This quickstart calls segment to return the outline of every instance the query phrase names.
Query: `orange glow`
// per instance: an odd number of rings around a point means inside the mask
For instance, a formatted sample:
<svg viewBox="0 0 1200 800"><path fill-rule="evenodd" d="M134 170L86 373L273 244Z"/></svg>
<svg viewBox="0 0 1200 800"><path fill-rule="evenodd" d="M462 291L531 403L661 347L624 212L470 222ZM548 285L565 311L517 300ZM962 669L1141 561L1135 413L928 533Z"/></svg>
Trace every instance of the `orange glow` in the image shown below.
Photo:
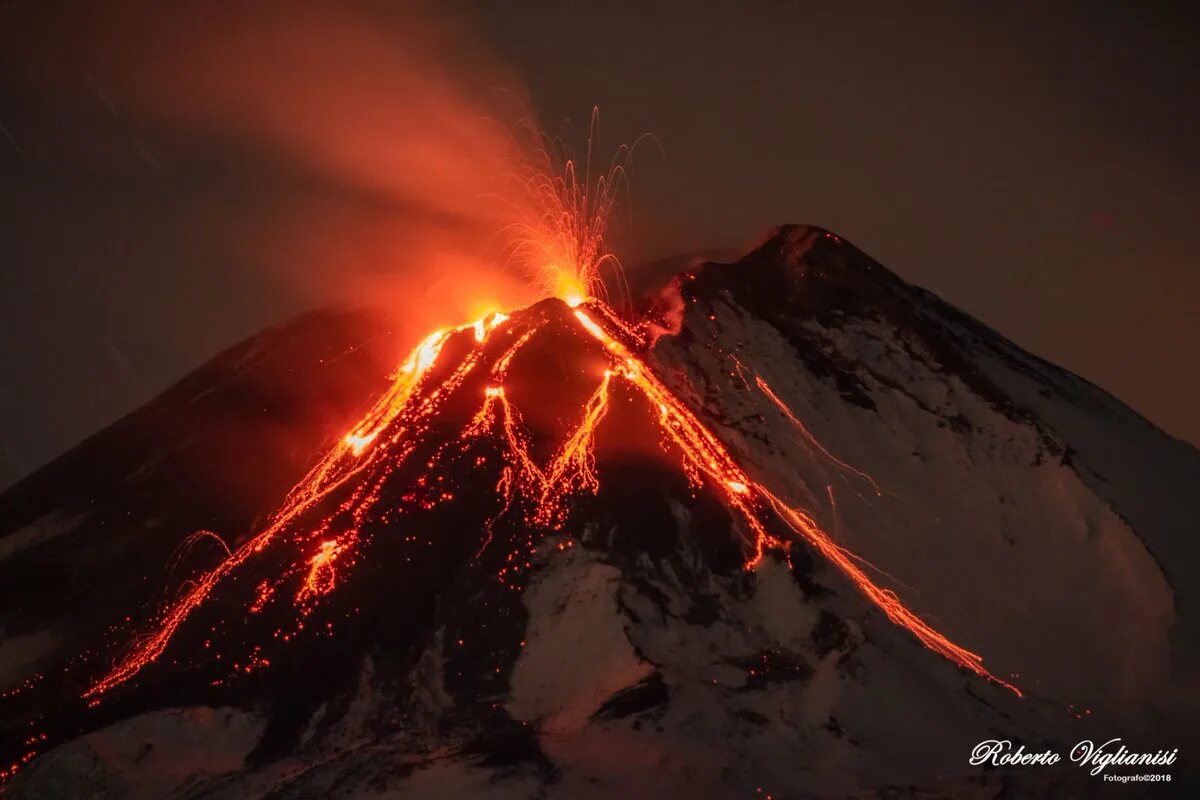
<svg viewBox="0 0 1200 800"><path fill-rule="evenodd" d="M788 505L768 488L752 479L715 435L622 339L636 336L629 327L600 324L616 314L595 299L571 311L581 330L608 356L609 365L580 411L578 422L543 465L535 461L521 415L503 389L512 360L549 321L538 317L494 354L479 409L460 432L457 451L481 441L500 448L503 465L495 488L504 513L520 506L529 531L560 531L569 518L573 497L601 489L594 456L595 435L608 412L614 376L646 399L664 436L681 453L683 472L694 487L711 486L744 524L748 570L758 566L769 549L786 552L797 540L821 553L895 624L911 632L923 645L964 668L1020 694L1015 687L986 671L978 655L949 641L907 608L892 590L878 586L859 568L856 556L832 541L809 515ZM337 585L335 562L352 564L362 522L378 501L382 481L413 451L415 437L423 436L445 401L478 365L493 334L511 318L495 313L479 321L433 333L415 348L397 372L392 386L358 424L292 489L269 525L231 553L163 613L153 627L109 673L87 690L84 696L92 699L124 682L161 655L180 625L209 595L215 586L283 533L317 545L292 571L298 584L294 600L302 616ZM352 516L352 527L335 538L325 538L328 519L308 532L299 524L301 517L342 485L351 489L337 509ZM471 331L472 348L439 383L427 385L426 379L453 335ZM529 566L528 557L511 554L499 577L507 582ZM276 598L274 588L287 574L263 585L251 611L257 612ZM443 480L435 458L420 482L427 485ZM779 524L791 537L785 541L769 530ZM479 553L491 542L489 522ZM382 470L382 477L368 478L367 468ZM759 388L779 402L764 381ZM527 547L536 547L532 532Z"/></svg>
<svg viewBox="0 0 1200 800"><path fill-rule="evenodd" d="M581 280L570 272L552 266L547 272L553 282L553 296L562 300L571 308L579 307L588 298L588 288Z"/></svg>
<svg viewBox="0 0 1200 800"><path fill-rule="evenodd" d="M517 577L532 568L532 555L543 535L565 532L575 499L601 490L595 455L596 434L609 412L615 378L647 402L665 442L680 453L682 470L693 489L709 488L723 500L740 525L748 569L756 569L770 549L786 554L797 541L818 551L893 623L909 631L921 644L967 670L1020 694L1016 688L986 671L979 656L951 642L906 607L892 590L876 585L855 562L862 560L831 540L807 513L792 507L748 474L727 447L637 354L647 346L642 327L624 322L606 301L600 268L615 261L602 244L617 184L623 174L619 165L596 185L576 182L574 162L569 161L559 178L542 171L525 188L541 199L541 214L514 224L515 250L540 265L543 295L557 297L568 306L486 314L473 322L429 333L402 361L389 388L351 430L335 442L288 494L268 522L160 612L148 629L83 696L93 702L159 659L187 618L254 555L282 542L295 546L296 555L278 576L262 582L247 610L256 614L291 597L297 630L276 633L285 642L303 628L303 619L350 574L362 544L362 528L380 503L385 481L447 421L440 415L449 398L469 386L467 413L479 402L478 409L421 464L412 495L421 509L453 499L461 471L442 470L442 459L469 455L479 467L498 454L496 493L500 507L480 532L479 556L491 545L493 523L509 513L519 513L525 537L506 558L496 578L517 589ZM540 464L521 414L504 389L512 363L538 331L564 322L608 362L589 398L568 417L578 421ZM755 384L789 420L808 444L840 468L872 482L869 476L841 462L822 448L761 377ZM268 664L256 651L251 666ZM466 381L478 368L488 372Z"/></svg>
<svg viewBox="0 0 1200 800"><path fill-rule="evenodd" d="M414 407L412 402L416 391L453 333L476 327L474 322L455 329L436 331L425 338L402 363L391 386L357 425L330 450L288 494L268 525L241 545L213 569L199 577L189 590L163 611L150 633L138 639L112 670L88 689L82 697L94 698L123 683L160 657L179 627L208 597L216 586L256 553L263 551L273 540L340 487L384 459L391 459L393 468L404 460L410 450L404 446L404 440L414 429L424 426L440 405L432 396ZM343 506L360 516L374 502L377 483L357 485ZM455 388L475 365L479 355L475 353L454 371L441 388L447 390ZM365 451L386 429L394 431L387 441L388 447L375 447ZM501 324L501 320L485 330L491 331Z"/></svg>
<svg viewBox="0 0 1200 800"><path fill-rule="evenodd" d="M356 456L361 455L362 451L373 441L378 431L376 431L363 435L357 435L353 433L347 434L344 441L349 445L352 453Z"/></svg>
<svg viewBox="0 0 1200 800"><path fill-rule="evenodd" d="M322 542L317 552L309 561L311 567L297 596L297 601L304 602L317 596L329 593L335 586L336 578L332 563L338 556L340 549L336 540L328 540Z"/></svg>

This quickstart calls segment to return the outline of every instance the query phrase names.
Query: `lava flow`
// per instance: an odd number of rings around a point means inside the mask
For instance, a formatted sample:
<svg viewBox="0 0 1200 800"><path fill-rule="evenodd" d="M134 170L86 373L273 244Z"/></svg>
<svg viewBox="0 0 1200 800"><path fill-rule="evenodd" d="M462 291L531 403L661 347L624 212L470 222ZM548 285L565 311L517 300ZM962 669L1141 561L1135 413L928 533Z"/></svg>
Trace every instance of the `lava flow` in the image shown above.
<svg viewBox="0 0 1200 800"><path fill-rule="evenodd" d="M746 568L755 569L770 549L786 551L794 539L806 543L831 561L894 623L908 630L924 645L962 667L1021 694L1015 687L985 670L980 656L951 642L918 617L891 590L878 586L855 562L857 557L831 540L809 515L789 505L768 488L752 478L715 434L673 393L636 351L628 329L602 300L593 298L574 306L567 315L494 314L469 324L431 334L415 348L397 372L392 387L344 438L333 446L289 494L269 525L242 544L172 605L109 673L89 687L84 696L94 701L160 658L178 629L222 581L280 537L300 544L300 557L278 577L264 582L249 612L260 613L289 578L299 583L291 598L301 619L337 585L340 572L351 570L359 554L362 522L378 503L380 486L428 435L442 405L462 387L467 376L488 363L478 409L451 441L441 444L423 466L413 491L445 483L442 465L451 456L469 454L476 443L486 440L502 451L504 464L496 489L502 500L500 515L520 506L533 548L537 536L562 529L569 519L571 498L601 488L594 457L594 440L607 412L614 378L641 395L656 412L662 436L680 452L684 472L694 488L713 487L746 526ZM510 365L535 336L561 318L573 319L580 334L598 344L608 361L593 392L579 410L577 423L549 458L541 463L532 454L530 433L504 388ZM345 491L331 512L309 523L308 513L339 491ZM508 582L527 564L522 556L512 556L497 577ZM454 363L440 363L450 342L470 344ZM424 507L453 499L452 490L427 495ZM491 522L481 536L479 553L488 547ZM431 379L435 366L447 371L444 378Z"/></svg>

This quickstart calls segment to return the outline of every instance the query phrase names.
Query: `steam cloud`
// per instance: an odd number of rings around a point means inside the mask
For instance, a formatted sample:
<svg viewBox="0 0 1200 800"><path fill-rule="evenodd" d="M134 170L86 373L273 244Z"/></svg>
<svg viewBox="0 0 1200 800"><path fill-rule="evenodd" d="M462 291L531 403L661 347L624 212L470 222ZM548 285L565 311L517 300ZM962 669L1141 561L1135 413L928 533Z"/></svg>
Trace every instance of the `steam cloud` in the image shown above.
<svg viewBox="0 0 1200 800"><path fill-rule="evenodd" d="M60 76L84 74L119 106L173 137L214 144L288 177L212 203L207 234L221 237L252 266L287 284L311 305L343 303L393 308L410 335L469 318L486 309L528 301L529 288L521 276L500 270L490 239L503 225L503 204L494 201L502 176L511 173L515 151L510 122L527 115L513 76L479 47L461 22L423 4L211 3L138 2L116 8L102 2L63 16L65 30L48 32L56 46L38 48L47 69Z"/></svg>

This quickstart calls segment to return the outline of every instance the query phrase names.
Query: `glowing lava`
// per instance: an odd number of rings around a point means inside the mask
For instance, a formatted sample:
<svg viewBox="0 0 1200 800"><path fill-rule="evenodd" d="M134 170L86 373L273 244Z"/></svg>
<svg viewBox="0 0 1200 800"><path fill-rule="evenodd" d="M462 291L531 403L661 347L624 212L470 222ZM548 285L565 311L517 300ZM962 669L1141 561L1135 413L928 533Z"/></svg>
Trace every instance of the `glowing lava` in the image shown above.
<svg viewBox="0 0 1200 800"><path fill-rule="evenodd" d="M606 245L610 221L627 182L626 165L638 144L618 147L604 172L594 176L592 152L599 130L599 109L592 109L585 156L578 162L565 145L557 144L533 125L521 126L531 141L524 159L509 176L504 196L508 199L510 222L500 231L507 262L517 266L533 278L544 296L558 297L574 308L593 298L607 300L610 286L627 293L619 261Z"/></svg>
<svg viewBox="0 0 1200 800"><path fill-rule="evenodd" d="M121 684L160 657L181 624L208 598L215 587L255 554L261 552L296 521L377 461L387 458L392 464L402 463L408 454L404 440L415 429L426 423L438 406L438 395L453 390L475 363L468 357L437 391L413 404L415 391L453 333L475 327L475 323L455 329L436 331L425 338L402 363L390 388L352 430L329 451L289 493L266 527L248 539L218 565L195 580L191 588L162 612L150 632L139 638L109 673L89 688L82 697L92 699ZM351 511L359 518L376 498L377 482L359 482L338 511ZM303 602L318 593L314 590L300 593L296 598ZM317 526L316 536L327 529L329 518ZM497 323L482 325L485 331L494 329ZM380 446L379 439L383 434L387 446Z"/></svg>
<svg viewBox="0 0 1200 800"><path fill-rule="evenodd" d="M694 487L711 486L744 523L748 570L756 567L770 548L786 552L796 539L819 551L894 623L910 631L922 644L968 670L1019 693L1016 688L988 672L977 654L958 646L920 619L891 590L878 586L856 563L858 557L832 541L808 514L792 507L747 473L717 436L665 385L631 347L629 329L609 324L617 316L598 299L575 306L570 313L584 336L598 344L610 362L580 410L576 423L545 463L536 462L520 411L511 403L503 386L513 359L547 323L548 316L525 322L525 331L509 330L510 316L495 314L470 324L433 333L415 348L396 374L393 385L355 427L293 488L268 526L241 545L163 612L151 631L137 642L112 670L88 689L84 696L93 699L123 683L160 657L183 622L207 599L215 586L282 536L299 544L302 554L278 579L265 582L249 612L261 612L287 578L300 583L293 599L302 617L338 584L339 573L352 568L364 518L377 505L382 481L407 459L443 405L482 361L495 333L505 333L505 341L490 351L491 364L477 410L455 439L440 447L417 482L424 487L444 481L440 461L449 452L465 453L481 441L499 449L504 463L495 489L502 501L501 515L520 505L528 529L545 533L560 530L569 518L572 498L601 488L594 457L594 440L607 412L614 377L646 399L666 440L679 450L685 475ZM443 352L453 338L470 331L471 348L454 363L441 364ZM346 493L333 512L313 523L306 516L338 488ZM507 582L529 564L523 556L509 555L510 565L498 577ZM435 367L449 371L439 383L428 378ZM334 532L333 521L349 517L350 525ZM491 539L490 523L479 548L482 553ZM758 386L785 409L764 382ZM446 491L431 503L454 497Z"/></svg>

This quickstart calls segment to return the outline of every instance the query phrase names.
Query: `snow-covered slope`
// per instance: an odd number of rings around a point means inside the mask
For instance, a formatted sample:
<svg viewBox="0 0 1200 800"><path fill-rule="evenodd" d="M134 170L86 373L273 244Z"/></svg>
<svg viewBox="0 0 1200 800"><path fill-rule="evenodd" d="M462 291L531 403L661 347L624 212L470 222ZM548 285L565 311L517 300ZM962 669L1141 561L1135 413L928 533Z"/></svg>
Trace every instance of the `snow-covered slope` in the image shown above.
<svg viewBox="0 0 1200 800"><path fill-rule="evenodd" d="M1020 673L1023 685L1073 703L1141 713L1161 689L1196 686L1195 592L1183 575L1198 560L1189 497L1200 484L1200 453L1165 435L1096 387L1029 354L922 290L909 287L828 232L790 227L736 265L710 267L691 281L683 332L659 342L660 361L686 375L700 402L714 407L764 476L790 484L790 497L824 510L825 527L840 531L849 547L887 570L918 607L992 659L1002 674ZM754 391L758 375L834 456L872 477L870 482L818 456L781 409ZM711 379L732 370L741 386Z"/></svg>
<svg viewBox="0 0 1200 800"><path fill-rule="evenodd" d="M823 557L798 545L747 572L735 518L712 492L695 492L626 403L618 402L598 434L599 494L578 504L563 535L539 547L524 591L498 590L486 560L472 559L481 531L471 509L423 521L444 548L423 577L400 572L382 548L355 569L364 621L337 650L315 646L230 689L213 690L187 671L71 724L88 732L33 760L11 785L18 796L243 797L925 797L1074 796L1097 791L1098 781L1073 765L1005 770L971 767L967 755L982 739L1007 738L1065 753L1076 740L1121 737L1138 749L1182 748L1174 789L1183 785L1197 704L1197 597L1185 578L1198 561L1188 503L1200 483L1200 453L1166 436L1099 389L1028 354L819 228L787 227L735 263L708 263L679 277L650 304L663 329L648 355L661 377L710 423L758 481L811 514L919 614L1024 691L1024 698L956 667L895 626ZM163 514L165 486L179 487L212 459L190 459L180 443L215 413L184 402L169 403L170 433L143 430L147 409L0 498L0 575L44 571L8 592L3 612L4 686L51 684L75 632L119 621L130 604L149 602L174 549L197 526L243 530L273 506L261 499L256 512L208 522ZM216 360L188 385L247 386L233 377L251 363L288 364L325 337L343 357L334 368L310 364L303 374L310 398L292 425L299 454L344 429L354 410L382 383L379 359L350 344L384 335L375 323L284 327ZM144 562L122 572L144 588L107 597L96 574L132 552ZM88 612L62 604L47 613L45 575L59 582L82 576L72 595ZM111 452L135 433L145 444L117 480L105 473ZM285 486L303 470L303 459L278 458L271 479ZM109 510L102 531L88 508L99 492ZM230 436L254 444L257 428L247 421ZM47 502L47 487L58 487L72 502ZM3 705L6 735L21 733Z"/></svg>

